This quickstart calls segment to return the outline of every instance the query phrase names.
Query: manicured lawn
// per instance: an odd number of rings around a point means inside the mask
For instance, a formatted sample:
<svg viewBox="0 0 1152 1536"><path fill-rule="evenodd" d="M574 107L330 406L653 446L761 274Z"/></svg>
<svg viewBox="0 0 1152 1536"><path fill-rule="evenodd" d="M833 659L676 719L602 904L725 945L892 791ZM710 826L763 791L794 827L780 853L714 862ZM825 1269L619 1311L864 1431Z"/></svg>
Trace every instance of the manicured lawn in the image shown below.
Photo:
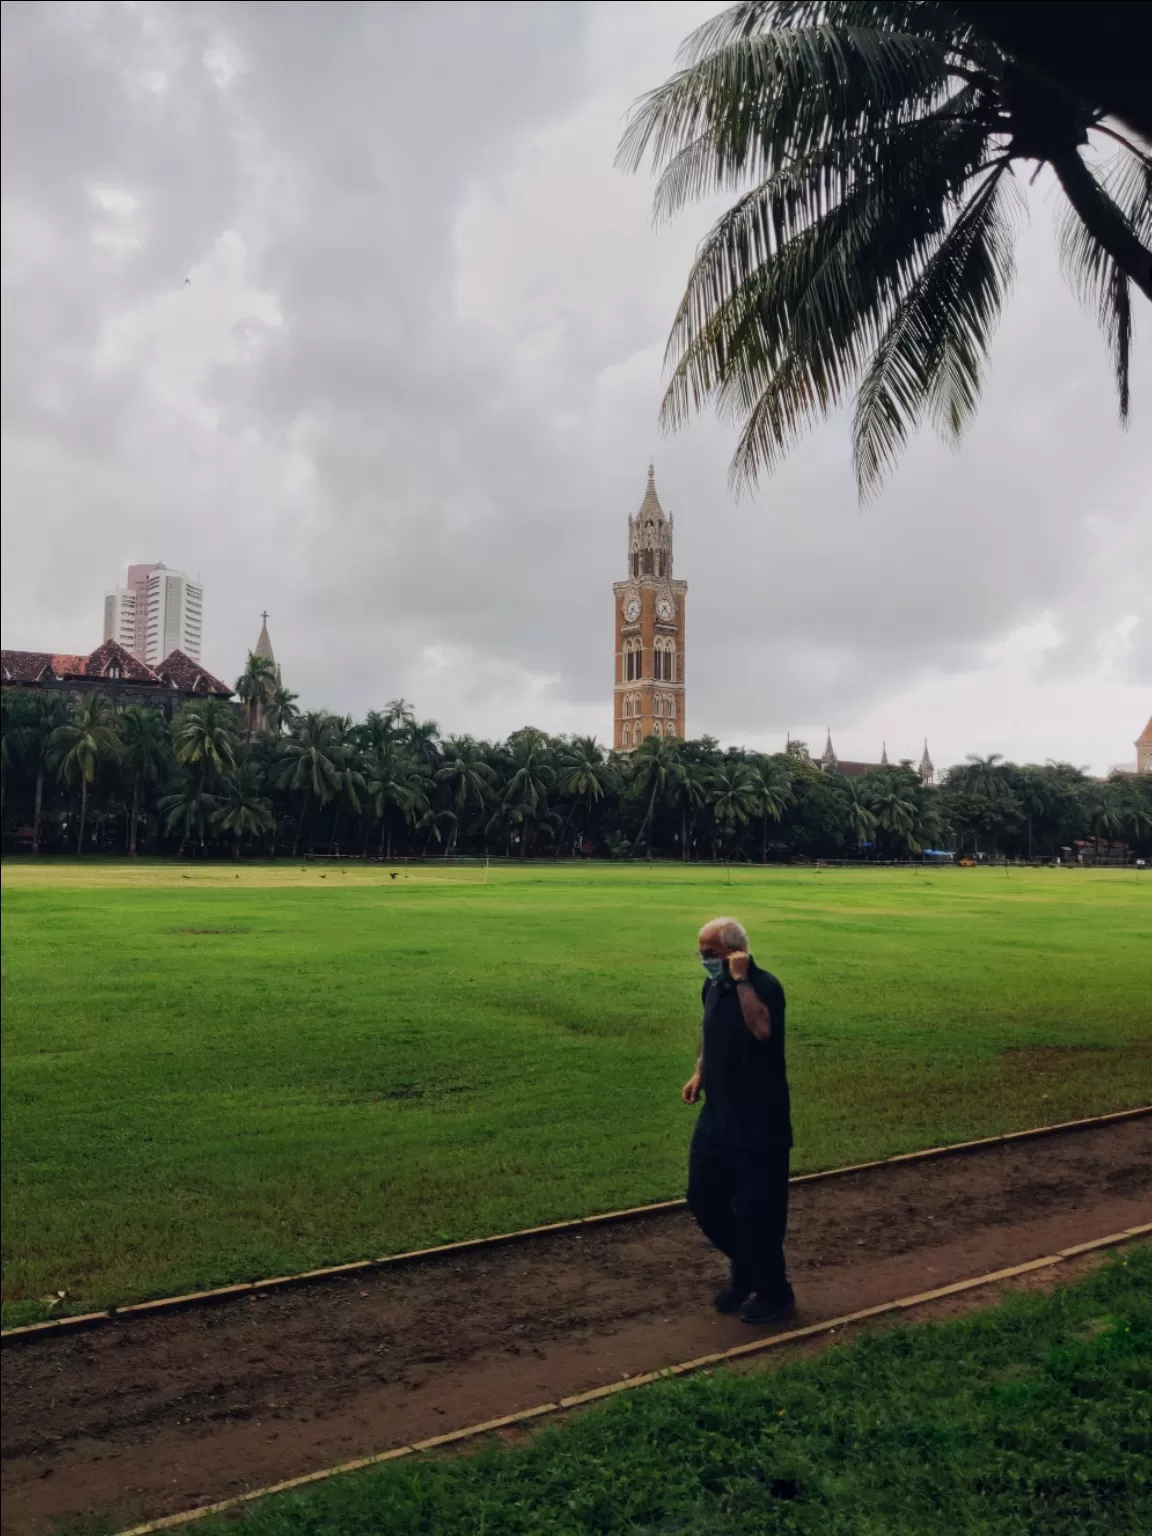
<svg viewBox="0 0 1152 1536"><path fill-rule="evenodd" d="M514 1449L496 1448L466 1459L387 1465L263 1502L238 1521L203 1523L202 1536L238 1531L247 1536L657 1536L1028 1536L1146 1536L1152 1522L1152 1251L1145 1246L1083 1280L1044 1295L1012 1297L993 1311L947 1324L910 1326L849 1342L809 1360L750 1376L714 1375L645 1387Z"/></svg>
<svg viewBox="0 0 1152 1536"><path fill-rule="evenodd" d="M538 867L390 872L380 868L51 864L4 867L5 1323L31 1319L39 1297L63 1288L68 1311L501 1230L679 1194L692 1117L677 1097L696 1053L700 978L694 933L705 917L732 910L750 926L756 955L787 985L798 1168L813 1168L1132 1105L1152 1098L1152 885L1137 873L1077 871L828 872L670 867Z"/></svg>

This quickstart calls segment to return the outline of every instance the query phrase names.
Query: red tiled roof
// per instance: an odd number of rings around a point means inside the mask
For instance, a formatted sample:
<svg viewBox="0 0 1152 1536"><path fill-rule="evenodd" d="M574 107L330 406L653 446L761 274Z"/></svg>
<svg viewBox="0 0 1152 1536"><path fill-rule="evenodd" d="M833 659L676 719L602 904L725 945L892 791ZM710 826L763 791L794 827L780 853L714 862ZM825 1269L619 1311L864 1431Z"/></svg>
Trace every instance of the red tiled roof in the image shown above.
<svg viewBox="0 0 1152 1536"><path fill-rule="evenodd" d="M64 681L73 678L117 677L121 680L154 683L159 682L156 674L115 641L109 639L88 656L65 653L44 653L6 650L1 653L3 678L7 681L33 683L41 681L45 675Z"/></svg>
<svg viewBox="0 0 1152 1536"><path fill-rule="evenodd" d="M837 759L832 766L842 775L851 777L862 776L872 771L877 771L886 765L849 760Z"/></svg>
<svg viewBox="0 0 1152 1536"><path fill-rule="evenodd" d="M79 670L65 674L58 671L57 676L105 677L110 675L110 668L118 666L120 679L145 683L156 683L158 679L155 671L139 660L115 640L107 639L87 657L62 657L55 660L80 663Z"/></svg>
<svg viewBox="0 0 1152 1536"><path fill-rule="evenodd" d="M160 679L179 691L224 697L231 697L233 690L209 673L180 649L172 651L158 666L156 672Z"/></svg>
<svg viewBox="0 0 1152 1536"><path fill-rule="evenodd" d="M233 691L181 651L175 650L155 670L141 662L117 642L109 638L89 655L4 650L0 655L3 682L35 685L48 677L63 682L73 679L99 679L171 688L177 692L229 698Z"/></svg>
<svg viewBox="0 0 1152 1536"><path fill-rule="evenodd" d="M0 673L4 682L38 683L46 670L51 669L53 658L51 654L13 650L3 650L0 654Z"/></svg>

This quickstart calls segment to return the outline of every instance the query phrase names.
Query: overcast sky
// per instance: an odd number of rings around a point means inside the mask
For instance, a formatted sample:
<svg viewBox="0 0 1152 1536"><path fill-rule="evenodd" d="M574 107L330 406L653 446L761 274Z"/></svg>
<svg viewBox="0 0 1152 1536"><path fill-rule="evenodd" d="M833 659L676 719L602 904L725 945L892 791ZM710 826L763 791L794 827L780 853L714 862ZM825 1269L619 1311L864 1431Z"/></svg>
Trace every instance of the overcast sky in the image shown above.
<svg viewBox="0 0 1152 1536"><path fill-rule="evenodd" d="M360 714L400 694L447 730L499 736L526 723L611 738L612 581L624 576L626 517L639 506L650 456L664 505L676 515L676 574L688 581L688 731L779 750L788 730L819 748L829 724L841 756L918 755L925 734L939 765L996 749L1018 760L1066 759L1100 771L1135 757L1131 743L1152 710L1152 329L1139 295L1133 429L1119 430L1105 349L1061 279L1051 237L1052 188L1039 181L982 415L958 454L924 434L881 496L862 510L854 494L845 421L828 422L756 496L735 501L726 486L732 432L704 417L670 440L657 429L664 341L694 248L713 209L652 229L650 181L612 169L629 103L667 76L682 37L718 6L707 4L16 4L3 6L3 645L82 652L101 640L103 590L121 584L128 562L158 560L204 579L206 666L233 681L268 609L275 652L302 703Z"/></svg>

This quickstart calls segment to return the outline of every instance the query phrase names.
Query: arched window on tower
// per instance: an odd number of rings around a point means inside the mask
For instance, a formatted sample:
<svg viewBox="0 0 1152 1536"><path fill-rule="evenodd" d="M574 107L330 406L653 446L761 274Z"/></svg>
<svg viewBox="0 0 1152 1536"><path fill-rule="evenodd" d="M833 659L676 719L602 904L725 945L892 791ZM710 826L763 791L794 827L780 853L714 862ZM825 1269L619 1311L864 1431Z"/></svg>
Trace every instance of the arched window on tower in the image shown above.
<svg viewBox="0 0 1152 1536"><path fill-rule="evenodd" d="M659 574L662 578L666 575L667 561L666 552L661 551L659 557Z"/></svg>
<svg viewBox="0 0 1152 1536"><path fill-rule="evenodd" d="M654 575L654 553L651 549L647 549L643 552L642 569L644 575Z"/></svg>
<svg viewBox="0 0 1152 1536"><path fill-rule="evenodd" d="M631 573L633 577L638 577L640 572L640 558L639 553L635 552L631 556Z"/></svg>

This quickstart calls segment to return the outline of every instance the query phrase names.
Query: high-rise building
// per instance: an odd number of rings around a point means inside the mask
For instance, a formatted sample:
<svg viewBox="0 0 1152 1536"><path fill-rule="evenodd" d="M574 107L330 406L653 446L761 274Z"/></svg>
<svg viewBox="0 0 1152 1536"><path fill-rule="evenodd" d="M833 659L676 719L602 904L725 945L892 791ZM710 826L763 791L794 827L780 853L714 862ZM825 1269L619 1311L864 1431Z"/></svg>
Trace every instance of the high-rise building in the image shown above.
<svg viewBox="0 0 1152 1536"><path fill-rule="evenodd" d="M654 469L650 465L646 490L640 509L628 522L628 580L614 583L615 609L614 747L618 750L631 750L648 736L685 737L685 614L687 582L673 580L673 519L662 510L655 488Z"/></svg>
<svg viewBox="0 0 1152 1536"><path fill-rule="evenodd" d="M200 661L202 645L203 586L189 578L185 573L168 569L160 564L147 573L143 662L153 667L178 649L195 661Z"/></svg>
<svg viewBox="0 0 1152 1536"><path fill-rule="evenodd" d="M129 587L107 592L105 596L103 639L115 641L141 660L140 653L136 650L137 594L133 588Z"/></svg>
<svg viewBox="0 0 1152 1536"><path fill-rule="evenodd" d="M203 586L182 572L170 570L161 563L133 564L128 569L126 586L105 593L104 639L114 639L147 665L155 666L176 650L199 662L202 648Z"/></svg>

